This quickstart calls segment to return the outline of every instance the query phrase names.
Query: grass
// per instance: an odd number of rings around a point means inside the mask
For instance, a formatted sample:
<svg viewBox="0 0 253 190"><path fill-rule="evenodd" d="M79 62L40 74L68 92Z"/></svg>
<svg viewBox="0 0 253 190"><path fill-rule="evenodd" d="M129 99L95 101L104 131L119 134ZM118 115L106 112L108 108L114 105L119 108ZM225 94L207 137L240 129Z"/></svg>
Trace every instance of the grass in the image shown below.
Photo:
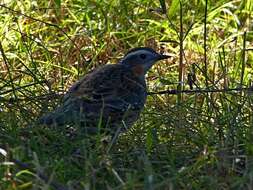
<svg viewBox="0 0 253 190"><path fill-rule="evenodd" d="M63 1L16 1L1 1L0 18L0 59L1 63L0 88L0 189L54 189L47 180L41 179L41 173L51 180L71 189L253 189L253 144L253 128L252 91L227 91L232 88L247 88L252 86L252 37L252 16L253 6L251 0L235 1L222 0L218 1L182 1L174 0L170 2L145 0L131 1L81 1L77 0ZM117 143L112 146L104 141L105 136L94 136L84 138L80 135L73 139L60 129L35 128L27 134L19 134L41 115L54 108L61 100L62 95L72 83L93 68L110 62L116 63L131 47L146 46L176 54L172 59L159 64L149 72L147 76L149 91L158 92L169 89L189 90L191 85L194 90L206 89L211 90L224 89L220 92L184 93L177 95L167 93L150 95L140 119L128 133L121 135ZM14 158L20 160L30 166L25 169L10 162ZM166 7L167 14L162 13Z"/></svg>

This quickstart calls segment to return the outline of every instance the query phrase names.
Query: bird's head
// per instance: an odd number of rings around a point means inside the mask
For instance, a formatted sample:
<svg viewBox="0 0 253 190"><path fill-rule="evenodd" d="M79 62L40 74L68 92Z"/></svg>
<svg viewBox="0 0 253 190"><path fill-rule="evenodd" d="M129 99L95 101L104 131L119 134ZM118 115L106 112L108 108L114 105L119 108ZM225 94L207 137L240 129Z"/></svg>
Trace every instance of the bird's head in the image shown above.
<svg viewBox="0 0 253 190"><path fill-rule="evenodd" d="M144 76L147 72L157 61L169 58L170 56L157 53L156 51L151 48L145 47L138 47L140 48L135 48L131 50L124 56L120 62L120 64L123 64L132 69L133 73L138 76Z"/></svg>

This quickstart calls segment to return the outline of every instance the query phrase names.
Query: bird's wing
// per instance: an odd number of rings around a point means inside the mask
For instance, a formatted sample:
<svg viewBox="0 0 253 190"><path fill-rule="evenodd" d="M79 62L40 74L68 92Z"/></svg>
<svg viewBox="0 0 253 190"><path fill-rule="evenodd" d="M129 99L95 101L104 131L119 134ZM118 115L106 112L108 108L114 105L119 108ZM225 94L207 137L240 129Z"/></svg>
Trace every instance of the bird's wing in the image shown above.
<svg viewBox="0 0 253 190"><path fill-rule="evenodd" d="M124 120L125 126L127 128L131 127L136 120L138 119L140 111L141 111L144 105L146 97L146 88L144 82L143 84L135 78L130 70L119 64L113 65L107 65L92 72L76 83L71 87L69 91L66 95L66 103L73 107L73 102L80 100L83 109L84 109L87 116L86 119L91 118L97 118L101 117L101 110L102 114L105 118L110 118L111 122L111 126L113 129L113 122L116 126Z"/></svg>
<svg viewBox="0 0 253 190"><path fill-rule="evenodd" d="M140 107L144 105L144 98L138 99L140 94L134 92L141 88L138 83L136 83L132 76L131 72L123 66L119 64L115 64L113 65L106 65L94 70L86 75L80 80L73 85L65 95L63 104L57 108L54 112L48 114L40 119L39 123L43 123L47 125L51 125L55 123L57 125L61 125L65 123L70 123L74 121L78 121L84 111L86 119L98 119L103 111L103 116L108 117L115 113L114 118L118 118L122 117L129 108L132 102L142 102Z"/></svg>
<svg viewBox="0 0 253 190"><path fill-rule="evenodd" d="M75 99L81 99L87 103L100 104L108 104L105 106L110 106L119 109L123 109L123 106L125 106L124 98L127 94L129 86L125 79L126 76L129 75L122 65L116 64L112 65L106 65L97 69L90 73L85 76L71 87L65 96L65 102Z"/></svg>
<svg viewBox="0 0 253 190"><path fill-rule="evenodd" d="M110 99L113 101L117 101L118 97L116 99L117 89L120 84L120 80L122 73L122 68L116 64L114 65L106 65L94 70L87 74L81 79L72 85L64 97L62 106L61 105L52 112L43 116L39 119L38 123L43 124L50 125L54 124L59 125L70 122L75 119L76 115L78 115L80 108L84 106L86 110L84 111L87 112L92 113L95 118L97 116L94 114L99 114L102 107L104 103L104 98Z"/></svg>

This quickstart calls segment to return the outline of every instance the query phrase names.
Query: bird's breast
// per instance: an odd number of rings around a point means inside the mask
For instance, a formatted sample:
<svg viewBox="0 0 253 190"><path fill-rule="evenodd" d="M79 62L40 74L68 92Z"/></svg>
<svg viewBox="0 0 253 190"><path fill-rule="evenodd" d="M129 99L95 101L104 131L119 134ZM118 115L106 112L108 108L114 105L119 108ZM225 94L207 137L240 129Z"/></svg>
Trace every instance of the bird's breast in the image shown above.
<svg viewBox="0 0 253 190"><path fill-rule="evenodd" d="M132 69L133 74L137 77L144 76L144 74L145 74L143 65L139 64L137 64L133 66Z"/></svg>

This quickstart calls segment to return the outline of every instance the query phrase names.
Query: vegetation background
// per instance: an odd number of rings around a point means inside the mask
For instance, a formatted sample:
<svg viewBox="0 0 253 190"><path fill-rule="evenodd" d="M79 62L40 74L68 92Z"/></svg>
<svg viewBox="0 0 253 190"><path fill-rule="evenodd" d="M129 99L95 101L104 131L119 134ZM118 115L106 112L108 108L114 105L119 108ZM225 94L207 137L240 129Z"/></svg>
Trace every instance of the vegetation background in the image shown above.
<svg viewBox="0 0 253 190"><path fill-rule="evenodd" d="M1 0L0 5L0 123L0 189L62 189L66 188L73 189L253 189L253 98L252 93L253 41L253 0L221 0L217 1L205 0L81 0ZM115 63L132 47L147 46L166 53L174 53L173 58L156 65L148 75L148 84L150 95L141 118L131 131L122 135L117 143L112 146L104 144L100 137L81 138L73 140L62 131L39 128L33 129L32 135L20 135L21 131L43 113L47 112L57 105L63 94L73 82L93 68L106 63ZM20 160L30 166L13 164L12 158ZM72 154L78 149L78 157Z"/></svg>

